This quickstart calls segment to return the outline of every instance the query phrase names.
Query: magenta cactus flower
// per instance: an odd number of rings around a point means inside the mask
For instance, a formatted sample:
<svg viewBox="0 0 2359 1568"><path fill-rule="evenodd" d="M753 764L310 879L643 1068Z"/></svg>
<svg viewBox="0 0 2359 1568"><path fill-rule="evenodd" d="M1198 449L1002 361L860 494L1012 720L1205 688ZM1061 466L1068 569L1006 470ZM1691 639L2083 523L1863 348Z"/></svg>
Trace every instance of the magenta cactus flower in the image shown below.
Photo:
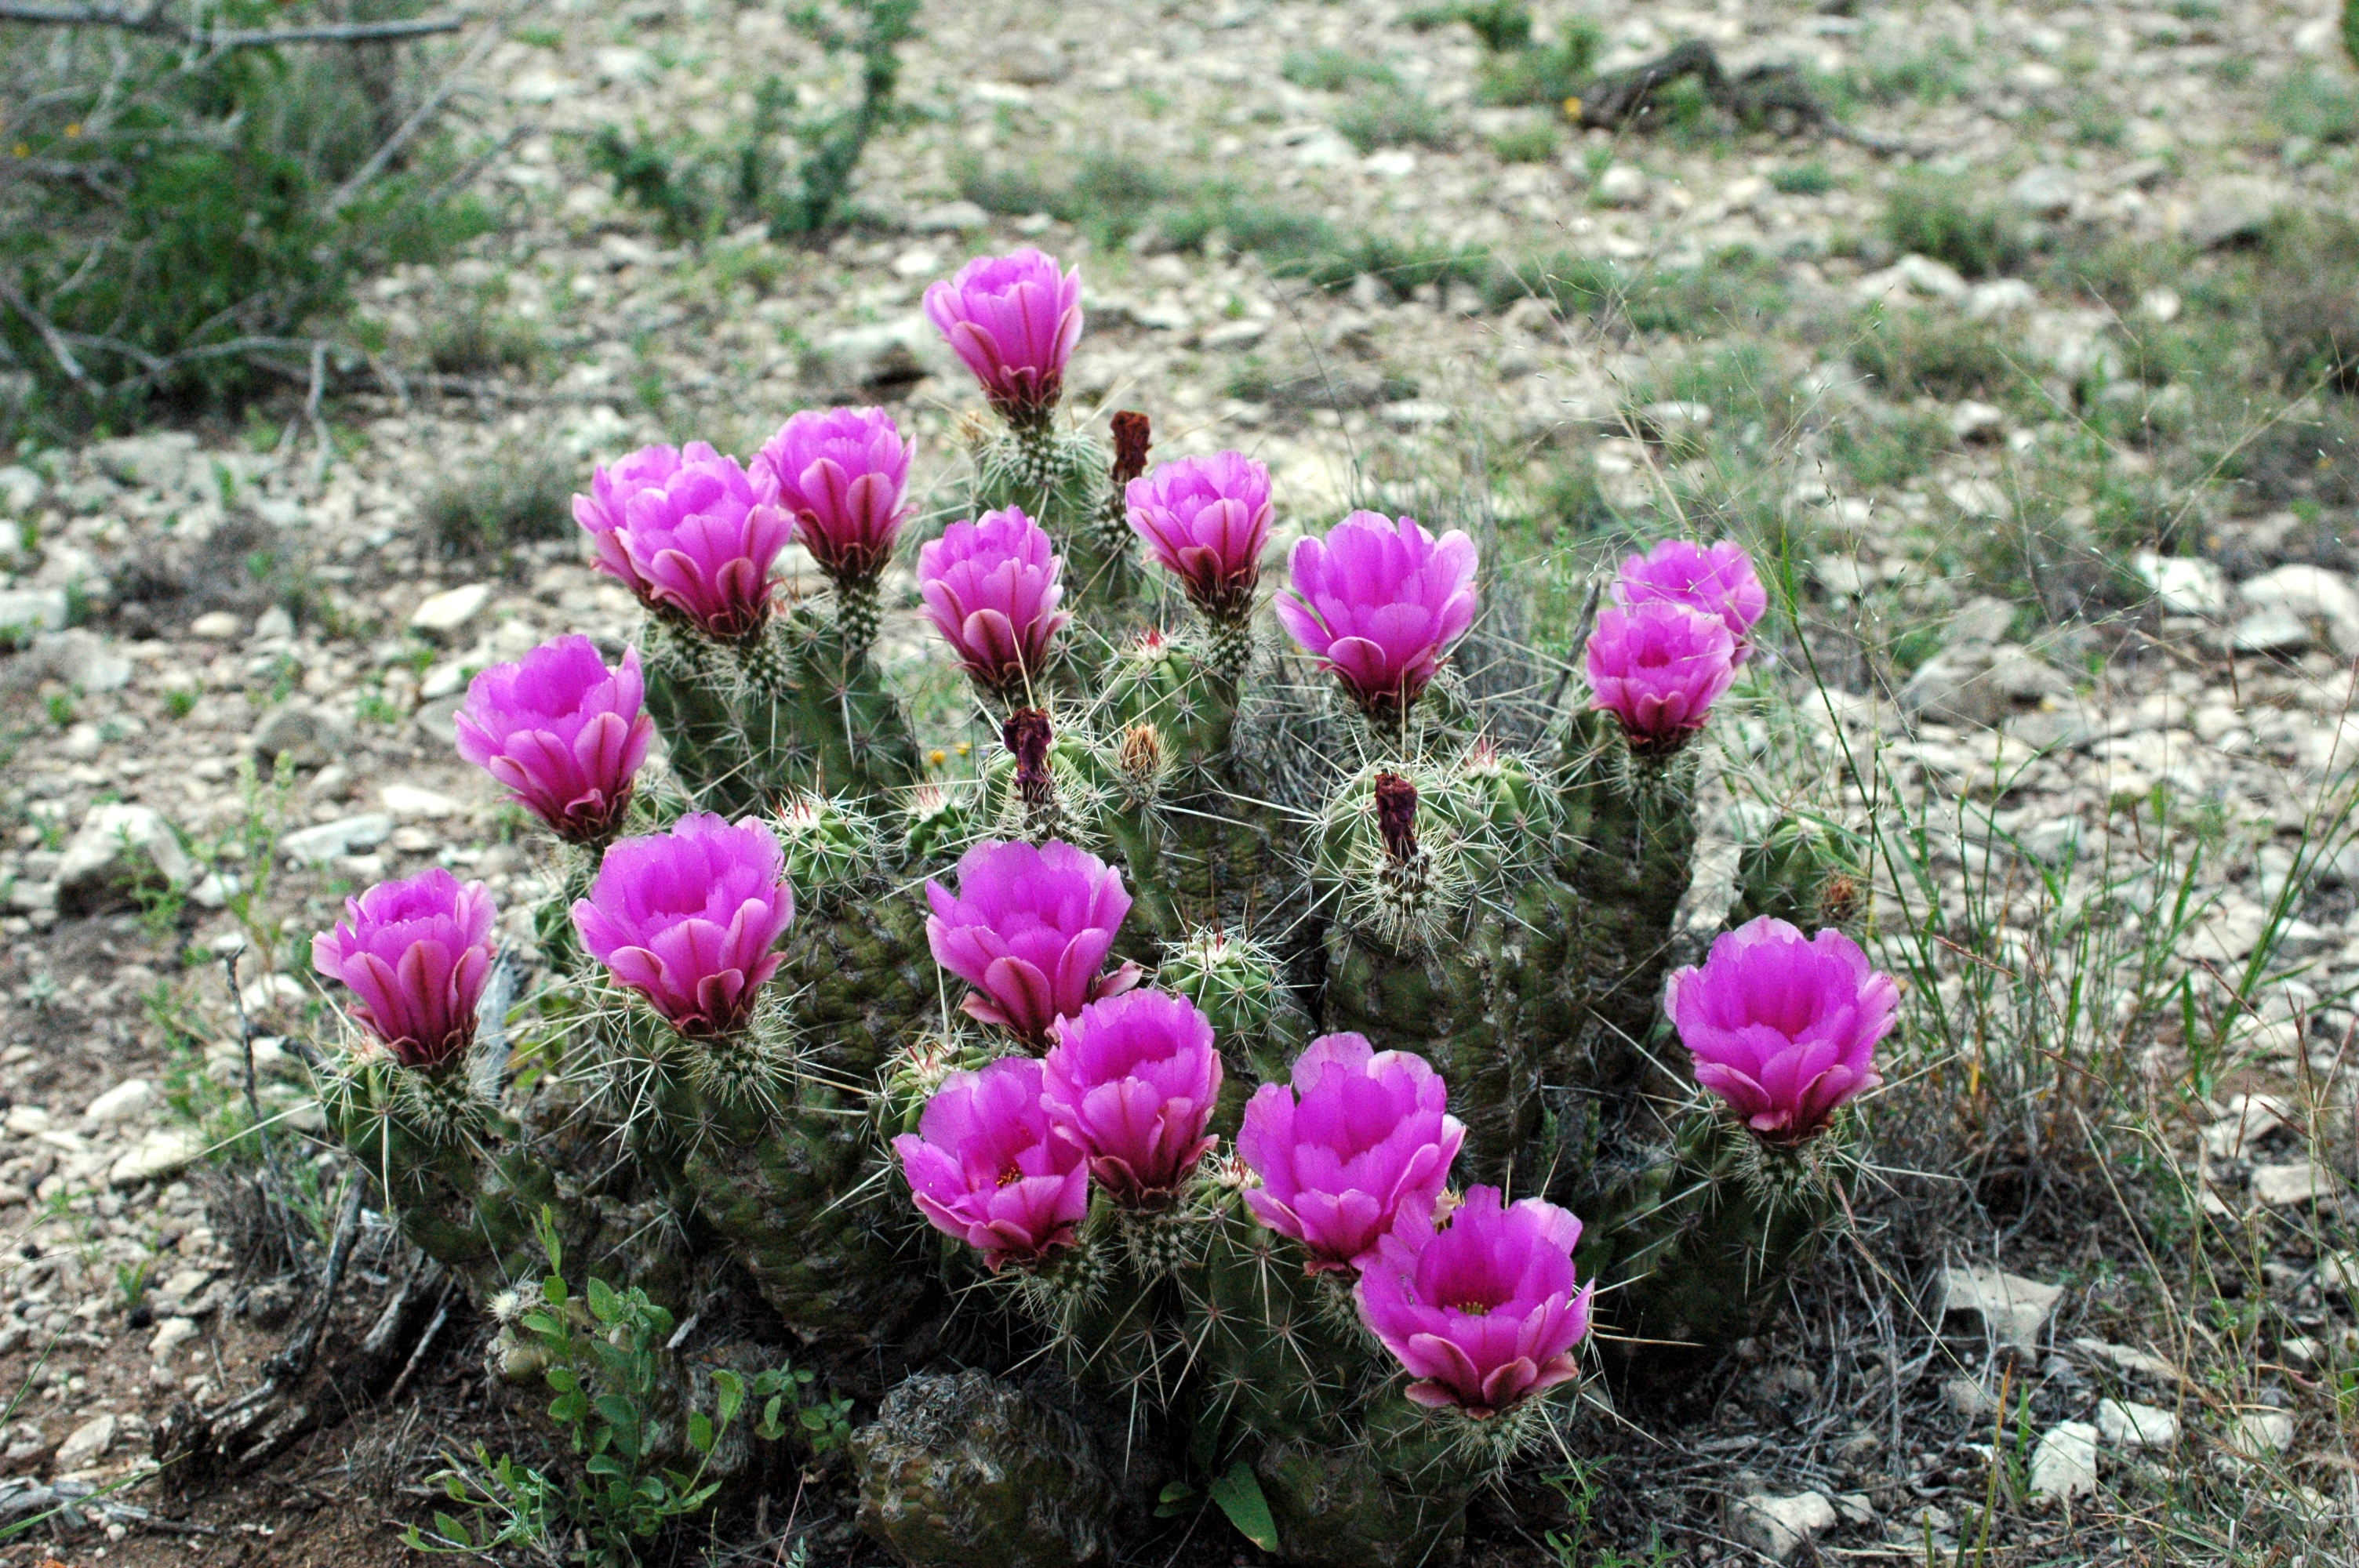
<svg viewBox="0 0 2359 1568"><path fill-rule="evenodd" d="M748 477L765 502L780 506L794 522L797 536L832 580L855 586L874 583L888 563L909 509L904 503L913 444L902 438L892 417L880 407L842 407L794 414L753 460Z"/></svg>
<svg viewBox="0 0 2359 1568"><path fill-rule="evenodd" d="M1075 847L1055 839L1038 848L1025 842L991 840L972 846L960 860L956 893L929 879L926 891L932 912L926 924L935 961L975 988L962 1004L965 1011L981 1021L1004 1026L1029 1044L1044 1045L1056 1021L1075 1016L1092 1001L1130 989L1140 979L1136 965L1125 962L1108 974L1103 966L1131 903L1118 871Z"/></svg>
<svg viewBox="0 0 2359 1568"><path fill-rule="evenodd" d="M313 938L312 960L319 974L342 982L355 993L351 1011L404 1066L430 1069L464 1053L475 1035L478 1003L492 969L495 905L482 881L459 882L450 871L437 866L408 880L382 882L346 901L346 918Z"/></svg>
<svg viewBox="0 0 2359 1568"><path fill-rule="evenodd" d="M792 892L784 880L784 854L772 834L757 820L733 825L715 814L697 813L683 817L668 832L620 841L606 850L589 896L572 904L572 920L585 949L603 963L618 982L640 994L680 1033L698 1038L723 1038L742 1026L752 1013L759 988L773 976L782 960L773 949L796 914Z"/></svg>
<svg viewBox="0 0 2359 1568"><path fill-rule="evenodd" d="M1464 1126L1446 1112L1447 1088L1441 1077L1421 1058L1397 1051L1376 1052L1360 1033L1335 1033L1315 1039L1292 1065L1291 1083L1266 1083L1249 1099L1237 1140L1238 1153L1262 1184L1244 1195L1260 1223L1299 1242L1310 1255L1310 1271L1363 1267L1399 1214L1430 1208L1464 1138Z"/></svg>
<svg viewBox="0 0 2359 1568"><path fill-rule="evenodd" d="M1046 532L1018 508L1012 506L969 522L956 522L919 551L919 577L925 612L976 682L1006 701L1024 697L1047 668L1050 642L1072 617L1060 609L1061 563Z"/></svg>
<svg viewBox="0 0 2359 1568"><path fill-rule="evenodd" d="M669 474L622 495L622 523L611 536L625 557L627 573L616 572L649 607L686 620L717 641L739 642L760 633L766 624L771 591L770 569L794 530L783 509L762 500L738 461L696 443Z"/></svg>
<svg viewBox="0 0 2359 1568"><path fill-rule="evenodd" d="M1587 643L1585 660L1594 708L1614 714L1636 754L1666 757L1680 749L1705 723L1713 704L1729 689L1736 673L1735 640L1720 619L1670 600L1651 600L1625 610L1603 608Z"/></svg>
<svg viewBox="0 0 2359 1568"><path fill-rule="evenodd" d="M1269 537L1273 515L1270 476L1266 466L1232 450L1204 458L1188 458L1158 465L1150 475L1128 481L1125 496L1131 527L1146 542L1162 567L1180 579L1191 603L1214 622L1236 622L1251 612L1262 551Z"/></svg>
<svg viewBox="0 0 2359 1568"><path fill-rule="evenodd" d="M1395 721L1422 693L1450 649L1473 623L1478 606L1475 546L1462 531L1451 530L1437 540L1410 517L1391 520L1370 511L1350 514L1321 540L1306 536L1294 546L1289 560L1291 589L1277 598L1273 609L1296 643L1335 673L1350 696L1374 719Z"/></svg>
<svg viewBox="0 0 2359 1568"><path fill-rule="evenodd" d="M923 297L924 312L978 381L994 407L1018 427L1043 425L1060 396L1063 373L1084 325L1077 268L1060 273L1058 261L1037 249L1024 248L1004 256L978 257L968 262L952 278L931 285Z"/></svg>
<svg viewBox="0 0 2359 1568"><path fill-rule="evenodd" d="M590 494L574 494L571 506L577 522L591 536L595 552L594 568L618 579L644 602L650 602L653 587L635 568L620 540L626 499L645 489L661 491L684 463L698 464L720 461L718 454L706 443L693 441L685 449L662 443L643 448L609 467L594 467Z"/></svg>
<svg viewBox="0 0 2359 1568"><path fill-rule="evenodd" d="M1875 1048L1896 1027L1899 989L1891 977L1875 969L1860 946L1839 930L1824 929L1810 939L1788 922L1764 916L1716 938L1702 966L1680 968L1669 979L1665 1007L1693 1059L1697 1081L1719 1096L1765 1142L1796 1144L1823 1131L1840 1105L1883 1081L1874 1067Z"/></svg>
<svg viewBox="0 0 2359 1568"><path fill-rule="evenodd" d="M1187 998L1162 990L1142 989L1093 1002L1050 1026L1055 1044L1047 1055L1041 1098L1052 1129L1084 1151L1097 1183L1126 1201L1147 1199L1172 1192L1215 1141L1204 1132L1223 1079L1212 1024Z"/></svg>
<svg viewBox="0 0 2359 1568"><path fill-rule="evenodd" d="M1537 1197L1506 1205L1495 1187L1475 1186L1439 1226L1430 1208L1408 1211L1379 1242L1357 1285L1358 1302L1368 1327L1414 1377L1405 1395L1421 1406L1457 1408L1474 1419L1488 1419L1525 1399L1578 1377L1572 1350L1590 1331L1593 1285L1579 1284L1571 1258L1583 1227L1571 1213Z"/></svg>
<svg viewBox="0 0 2359 1568"><path fill-rule="evenodd" d="M1616 602L1626 610L1655 600L1678 602L1721 619L1736 642L1735 662L1741 665L1750 657L1749 632L1767 608L1767 593L1746 552L1734 542L1723 541L1708 546L1684 539L1664 539L1643 555L1634 555L1624 560L1613 592Z"/></svg>
<svg viewBox="0 0 2359 1568"><path fill-rule="evenodd" d="M918 1209L937 1227L983 1252L995 1271L1009 1261L1035 1264L1057 1248L1070 1245L1088 1209L1088 1165L1082 1146L1055 1134L1043 1104L1044 1065L1035 1058L1015 1056L997 1059L978 1071L953 1074L931 1098L921 1115L919 1133L900 1135L893 1141Z"/></svg>
<svg viewBox="0 0 2359 1568"><path fill-rule="evenodd" d="M589 637L574 633L540 646L517 662L495 665L476 675L454 722L456 747L462 757L486 771L565 841L584 845L603 844L620 828L631 799L635 774L645 759L654 723L642 710L644 686L637 652L626 649L620 668L607 667Z"/></svg>

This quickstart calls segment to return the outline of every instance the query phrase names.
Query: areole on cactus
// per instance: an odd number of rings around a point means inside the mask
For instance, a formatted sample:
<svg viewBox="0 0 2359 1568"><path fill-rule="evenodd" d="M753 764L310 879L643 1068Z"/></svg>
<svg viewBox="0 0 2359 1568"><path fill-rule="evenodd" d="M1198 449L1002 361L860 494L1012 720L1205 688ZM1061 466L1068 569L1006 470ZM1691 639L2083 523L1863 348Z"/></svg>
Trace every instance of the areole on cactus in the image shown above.
<svg viewBox="0 0 2359 1568"><path fill-rule="evenodd" d="M1692 851L1701 735L1752 648L1767 596L1736 546L1671 540L1629 563L1587 649L1587 699L1485 629L1475 537L1369 509L1304 535L1275 589L1262 581L1280 503L1266 470L1235 452L1150 461L1146 416L1116 416L1111 449L1068 420L1059 393L1082 320L1079 274L1030 251L977 261L928 292L927 309L1003 423L970 431L967 504L913 559L920 610L974 689L973 766L925 765L901 700L873 658L881 587L904 546L912 447L880 409L796 413L745 469L705 445L648 449L596 471L575 509L598 561L647 606L645 670L564 639L476 682L460 747L568 841L571 928L544 919L541 984L572 998L545 1071L509 1077L470 1042L493 957L489 898L441 872L364 893L314 949L370 1038L323 1066L322 1101L412 1238L486 1296L527 1265L542 1213L567 1249L702 1328L669 1346L686 1411L706 1356L791 1345L876 1416L853 1441L861 1519L908 1562L946 1567L1024 1530L950 1494L935 1357L962 1357L992 1425L956 1441L1030 1444L989 1457L1139 1536L1168 1482L1252 1476L1299 1561L1418 1561L1447 1550L1474 1492L1575 1414L1568 1387L1669 1336L1714 1344L1767 1311L1779 1272L1841 1214L1854 1098L1872 1087L1895 991L1849 937L1757 921L1669 980L1669 1013L1695 1065L1677 1077L1647 1054ZM786 603L768 570L790 533L812 549L832 593ZM715 1478L737 1498L766 1484L758 1452ZM1591 1344L1592 1321L1632 1332L1610 1356ZM1254 634L1264 603L1300 652ZM1485 676L1444 679L1477 646ZM666 746L642 768L650 718Z"/></svg>

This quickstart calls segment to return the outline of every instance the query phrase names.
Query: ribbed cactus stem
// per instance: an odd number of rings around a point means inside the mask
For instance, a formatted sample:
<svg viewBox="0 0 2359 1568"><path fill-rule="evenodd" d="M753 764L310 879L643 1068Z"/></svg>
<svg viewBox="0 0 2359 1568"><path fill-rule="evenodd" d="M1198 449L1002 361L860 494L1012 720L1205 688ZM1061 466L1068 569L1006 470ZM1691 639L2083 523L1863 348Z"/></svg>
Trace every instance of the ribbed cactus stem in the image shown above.
<svg viewBox="0 0 2359 1568"><path fill-rule="evenodd" d="M1014 460L1009 476L1016 484L1026 489L1044 491L1055 485L1061 476L1062 464L1050 410L1042 409L1021 416L1008 414L1008 425L1014 446Z"/></svg>
<svg viewBox="0 0 2359 1568"><path fill-rule="evenodd" d="M1238 613L1211 613L1204 616L1207 632L1207 667L1212 675L1234 689L1242 685L1251 665L1254 650L1254 638L1250 602Z"/></svg>
<svg viewBox="0 0 2359 1568"><path fill-rule="evenodd" d="M766 624L762 631L734 645L739 670L751 688L766 700L779 704L791 702L796 695L790 652L783 645L781 624L774 621Z"/></svg>
<svg viewBox="0 0 2359 1568"><path fill-rule="evenodd" d="M875 643L881 626L881 600L879 583L874 577L855 578L848 576L835 579L835 622L842 657L848 665L864 659Z"/></svg>

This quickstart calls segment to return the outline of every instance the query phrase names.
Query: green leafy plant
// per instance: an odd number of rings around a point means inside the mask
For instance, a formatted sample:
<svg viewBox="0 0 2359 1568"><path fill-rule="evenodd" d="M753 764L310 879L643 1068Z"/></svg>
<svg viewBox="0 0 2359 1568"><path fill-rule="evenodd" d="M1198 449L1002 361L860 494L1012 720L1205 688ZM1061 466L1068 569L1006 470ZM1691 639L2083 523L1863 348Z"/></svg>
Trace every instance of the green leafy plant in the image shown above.
<svg viewBox="0 0 2359 1568"><path fill-rule="evenodd" d="M812 1396L813 1373L781 1365L748 1379L726 1368L712 1370L713 1410L690 1408L685 1418L686 1442L698 1463L688 1471L660 1463L666 1449L649 1417L663 1397L674 1317L636 1286L618 1292L593 1275L576 1297L564 1278L563 1244L554 1218L544 1209L536 1232L549 1264L533 1302L514 1325L542 1354L545 1383L555 1396L548 1410L579 1462L579 1474L560 1479L477 1445L472 1462L457 1457L438 1477L447 1497L468 1513L436 1512L431 1533L412 1525L403 1538L414 1551L483 1556L510 1547L552 1558L560 1523L573 1525L581 1544L571 1556L592 1568L628 1568L669 1524L701 1512L720 1487L706 1476L715 1449L750 1405L760 1407L755 1434L772 1443L797 1430L814 1454L829 1452L848 1441L850 1400Z"/></svg>
<svg viewBox="0 0 2359 1568"><path fill-rule="evenodd" d="M724 138L678 137L660 143L607 129L591 145L591 161L614 181L617 193L655 213L668 236L685 241L708 241L733 225L761 221L776 239L823 231L839 218L860 157L875 133L898 121L899 46L917 37L918 0L842 0L837 5L802 5L788 12L789 24L834 59L847 54L857 58L857 90L850 102L815 114L797 114L798 93L782 77L770 76L756 89L754 114L738 134ZM777 149L782 137L800 149L790 170Z"/></svg>
<svg viewBox="0 0 2359 1568"><path fill-rule="evenodd" d="M353 279L393 262L429 259L485 226L480 208L447 189L440 144L429 134L434 105L412 91L412 75L353 48L261 42L293 22L397 23L418 9L406 2L353 8L228 0L219 5L151 6L138 29L103 25L19 29L0 41L0 78L9 81L10 178L0 182L0 345L33 376L35 422L71 429L135 421L149 401L231 402L272 377L310 381L315 352L340 341Z"/></svg>

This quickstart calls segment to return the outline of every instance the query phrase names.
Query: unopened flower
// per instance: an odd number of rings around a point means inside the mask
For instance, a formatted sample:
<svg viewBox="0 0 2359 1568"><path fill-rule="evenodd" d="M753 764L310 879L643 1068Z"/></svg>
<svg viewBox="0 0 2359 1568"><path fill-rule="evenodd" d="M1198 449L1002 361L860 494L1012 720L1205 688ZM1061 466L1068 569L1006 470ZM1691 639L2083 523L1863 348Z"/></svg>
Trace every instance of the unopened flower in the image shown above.
<svg viewBox="0 0 2359 1568"><path fill-rule="evenodd" d="M749 477L756 491L792 518L797 536L832 580L852 585L872 584L887 565L910 508L904 503L912 449L886 411L873 406L797 412L763 447L750 466Z"/></svg>
<svg viewBox="0 0 2359 1568"><path fill-rule="evenodd" d="M1037 1262L1055 1248L1070 1245L1088 1209L1088 1166L1082 1147L1053 1133L1042 1100L1044 1067L1037 1058L1002 1057L978 1071L953 1074L927 1103L916 1134L902 1134L893 1141L917 1206L935 1227L984 1252L995 1270L1008 1261Z"/></svg>
<svg viewBox="0 0 2359 1568"><path fill-rule="evenodd" d="M1504 1205L1498 1188L1475 1185L1443 1219L1430 1208L1408 1211L1377 1244L1375 1257L1364 1266L1356 1292L1367 1325L1416 1379L1404 1391L1412 1401L1430 1407L1455 1407L1480 1420L1578 1376L1572 1348L1589 1333L1593 1286L1578 1284L1572 1260L1582 1226L1571 1214L1538 1197Z"/></svg>
<svg viewBox="0 0 2359 1568"><path fill-rule="evenodd" d="M1721 1097L1745 1123L1771 1143L1798 1143L1823 1130L1841 1104L1882 1082L1874 1066L1875 1048L1896 1026L1899 989L1892 978L1875 969L1856 942L1832 927L1809 939L1785 921L1765 915L1715 939L1703 966L1680 968L1669 979L1665 1007L1693 1059L1697 1082Z"/></svg>
<svg viewBox="0 0 2359 1568"><path fill-rule="evenodd" d="M1085 851L1056 839L1038 847L1020 841L988 840L968 849L958 863L956 892L929 879L926 892L932 912L926 924L935 961L975 988L962 1005L970 1016L1004 1026L1035 1046L1047 1044L1052 1023L1076 1014L1093 1000L1128 990L1140 978L1136 965L1125 962L1110 974L1103 968L1131 903L1118 871Z"/></svg>
<svg viewBox="0 0 2359 1568"><path fill-rule="evenodd" d="M619 668L606 667L590 638L575 633L538 647L515 663L493 665L475 676L454 722L456 747L462 758L483 768L562 838L578 844L603 844L619 827L628 808L635 777L653 736L653 721L642 711L644 687L637 651L626 650Z"/></svg>
<svg viewBox="0 0 2359 1568"><path fill-rule="evenodd" d="M1274 514L1268 470L1263 464L1231 450L1204 458L1186 458L1158 465L1151 474L1128 481L1125 493L1131 528L1146 542L1160 565L1179 579L1191 603L1213 621L1237 621L1251 611L1263 547L1267 544Z"/></svg>
<svg viewBox="0 0 2359 1568"><path fill-rule="evenodd" d="M794 530L782 508L762 500L738 461L696 443L660 481L647 483L621 495L621 525L610 535L624 556L628 572L615 572L648 604L685 619L716 640L736 643L760 631L766 623L771 590L770 569Z"/></svg>
<svg viewBox="0 0 2359 1568"><path fill-rule="evenodd" d="M1071 616L1057 608L1061 598L1060 562L1046 532L1013 505L970 522L956 522L919 552L919 577L925 612L976 681L1007 701L1024 697L1046 670L1050 642Z"/></svg>
<svg viewBox="0 0 2359 1568"><path fill-rule="evenodd" d="M1423 1059L1402 1052L1375 1052L1362 1034L1336 1033L1315 1039L1293 1065L1290 1083L1264 1083L1248 1102L1237 1141L1240 1155L1262 1180L1245 1199L1262 1224L1301 1243L1311 1257L1311 1271L1362 1267L1400 1213L1431 1207L1464 1137L1464 1127L1446 1111L1447 1085Z"/></svg>
<svg viewBox="0 0 2359 1568"><path fill-rule="evenodd" d="M1617 603L1626 610L1655 600L1680 603L1723 620L1736 643L1735 663L1742 665L1750 655L1749 631L1767 611L1767 594L1746 552L1734 542L1723 541L1708 546L1688 540L1669 538L1643 555L1633 555L1623 562L1613 593Z"/></svg>
<svg viewBox="0 0 2359 1568"><path fill-rule="evenodd" d="M1451 530L1436 539L1408 516L1393 520L1363 510L1349 514L1322 539L1304 537L1289 557L1290 589L1273 603L1278 618L1298 643L1334 672L1350 695L1373 719L1391 722L1417 700L1451 646L1471 627L1478 607L1475 546L1462 531Z"/></svg>
<svg viewBox="0 0 2359 1568"><path fill-rule="evenodd" d="M640 993L681 1033L699 1038L724 1037L744 1023L753 1011L758 989L774 975L782 959L773 949L795 916L794 894L784 880L784 854L772 832L756 820L733 825L715 814L700 813L682 817L669 832L621 841L606 850L590 894L572 905L572 918L584 947L606 966L618 982Z"/></svg>
<svg viewBox="0 0 2359 1568"><path fill-rule="evenodd" d="M1096 1182L1119 1196L1136 1200L1172 1191L1214 1141L1204 1133L1223 1078L1212 1026L1188 999L1163 990L1141 989L1091 1003L1050 1027L1056 1043L1047 1055L1042 1098L1052 1128L1085 1151Z"/></svg>
<svg viewBox="0 0 2359 1568"><path fill-rule="evenodd" d="M476 1033L478 1003L492 969L495 904L482 881L460 882L449 871L437 866L408 880L382 882L346 901L346 917L312 939L312 963L321 976L342 981L354 992L351 1011L406 1067L431 1068L464 1052Z"/></svg>
<svg viewBox="0 0 2359 1568"><path fill-rule="evenodd" d="M1057 260L1032 247L1003 256L978 257L967 263L952 278L930 285L923 298L924 312L980 384L995 409L1016 425L1044 422L1060 397L1063 373L1084 324L1077 269L1060 272Z"/></svg>
<svg viewBox="0 0 2359 1568"><path fill-rule="evenodd" d="M1723 622L1716 617L1669 600L1653 600L1628 610L1603 609L1587 643L1585 664L1594 708L1614 715L1636 753L1663 757L1679 750L1706 722L1712 707L1734 681L1736 643Z"/></svg>

